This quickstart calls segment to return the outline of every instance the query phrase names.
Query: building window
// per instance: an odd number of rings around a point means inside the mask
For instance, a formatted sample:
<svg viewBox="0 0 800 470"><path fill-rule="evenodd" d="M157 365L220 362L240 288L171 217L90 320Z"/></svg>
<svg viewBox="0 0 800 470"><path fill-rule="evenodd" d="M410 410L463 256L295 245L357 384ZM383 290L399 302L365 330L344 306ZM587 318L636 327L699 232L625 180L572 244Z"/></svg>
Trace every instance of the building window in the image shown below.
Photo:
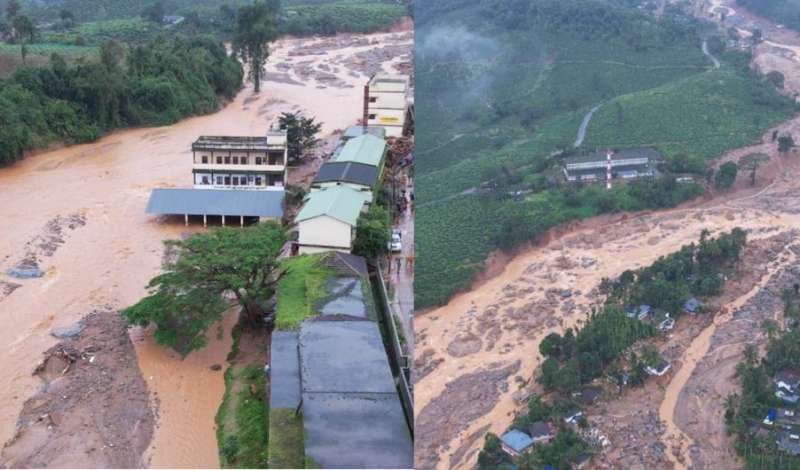
<svg viewBox="0 0 800 470"><path fill-rule="evenodd" d="M256 176L255 179L255 185L258 186L262 186L262 177L260 176Z"/></svg>
<svg viewBox="0 0 800 470"><path fill-rule="evenodd" d="M224 178L221 176L217 176L216 179L216 184L219 185L223 185L224 183Z"/></svg>
<svg viewBox="0 0 800 470"><path fill-rule="evenodd" d="M370 97L369 100L370 103L376 103L377 101L377 97Z"/></svg>
<svg viewBox="0 0 800 470"><path fill-rule="evenodd" d="M202 158L202 162L203 164L207 164L208 162L208 158L209 157L205 156L200 157Z"/></svg>
<svg viewBox="0 0 800 470"><path fill-rule="evenodd" d="M239 164L239 157L234 156L233 159L233 164Z"/></svg>
<svg viewBox="0 0 800 470"><path fill-rule="evenodd" d="M218 164L222 164L222 157L218 156L217 158L216 156L216 163Z"/></svg>
<svg viewBox="0 0 800 470"><path fill-rule="evenodd" d="M231 185L231 177L229 176L225 176L225 185Z"/></svg>
<svg viewBox="0 0 800 470"><path fill-rule="evenodd" d="M261 165L262 163L262 157L255 157L255 164L257 165Z"/></svg>
<svg viewBox="0 0 800 470"><path fill-rule="evenodd" d="M239 178L238 176L234 176L233 179L233 186L238 186L239 184Z"/></svg>
<svg viewBox="0 0 800 470"><path fill-rule="evenodd" d="M248 158L246 157L242 157L241 160L241 164L245 165L248 164Z"/></svg>
<svg viewBox="0 0 800 470"><path fill-rule="evenodd" d="M209 181L209 177L207 176L202 176L202 184L206 185L210 184Z"/></svg>
<svg viewBox="0 0 800 470"><path fill-rule="evenodd" d="M369 120L373 120L376 119L376 114L369 114L368 117Z"/></svg>
<svg viewBox="0 0 800 470"><path fill-rule="evenodd" d="M228 156L227 155L224 159L225 164L230 164L230 157Z"/></svg>

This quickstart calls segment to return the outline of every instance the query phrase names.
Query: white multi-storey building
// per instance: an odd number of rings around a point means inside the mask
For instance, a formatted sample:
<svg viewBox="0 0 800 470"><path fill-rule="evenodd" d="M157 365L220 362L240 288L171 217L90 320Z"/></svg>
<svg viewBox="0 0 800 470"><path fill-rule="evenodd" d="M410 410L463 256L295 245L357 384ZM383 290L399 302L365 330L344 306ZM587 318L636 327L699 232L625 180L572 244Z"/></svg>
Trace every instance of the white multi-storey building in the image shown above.
<svg viewBox="0 0 800 470"><path fill-rule="evenodd" d="M194 188L201 189L283 189L286 181L287 167L287 140L286 131L270 131L262 137L214 136L202 136L192 143Z"/></svg>
<svg viewBox="0 0 800 470"><path fill-rule="evenodd" d="M387 137L401 137L405 127L408 108L409 77L401 75L377 74L370 81L368 86L367 121L367 126L379 126L385 128Z"/></svg>

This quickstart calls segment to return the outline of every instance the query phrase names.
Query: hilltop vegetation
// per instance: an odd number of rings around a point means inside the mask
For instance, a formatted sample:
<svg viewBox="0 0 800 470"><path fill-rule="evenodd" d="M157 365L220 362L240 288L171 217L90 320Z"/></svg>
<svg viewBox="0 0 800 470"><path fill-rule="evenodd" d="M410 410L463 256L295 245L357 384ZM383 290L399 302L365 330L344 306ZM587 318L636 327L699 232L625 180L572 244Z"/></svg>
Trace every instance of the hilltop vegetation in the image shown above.
<svg viewBox="0 0 800 470"><path fill-rule="evenodd" d="M226 39L234 32L236 12L240 6L252 4L252 0L201 0L197 1L181 0L155 0L144 2L133 2L121 0L65 0L60 2L23 1L24 10L36 22L44 27L46 41L73 44L101 44L105 39L112 38L129 41L144 41L161 32L195 32L218 35ZM280 34L306 35L313 34L333 34L339 32L370 32L387 28L408 14L408 8L403 2L386 0L271 0L267 4L280 10L277 21ZM64 21L61 16L64 11L72 13L71 21ZM5 4L0 0L0 9Z"/></svg>
<svg viewBox="0 0 800 470"><path fill-rule="evenodd" d="M720 68L701 51L701 35L709 35L706 27L672 7L659 19L636 8L638 1L556 0L502 2L498 0L460 2L457 10L451 0L421 3L417 10L417 150L416 155L417 235L416 306L423 308L444 303L456 291L467 287L492 249L513 249L558 224L603 213L670 207L703 194L710 160L728 149L756 142L765 129L791 116L795 106L763 78L748 70L746 54L717 50ZM610 192L598 187L575 188L564 183L560 162L568 155L608 147L617 148L655 147L666 157L657 180L618 184ZM573 149L583 117L597 106L580 148ZM694 174L695 184L677 184L675 175Z"/></svg>
<svg viewBox="0 0 800 470"><path fill-rule="evenodd" d="M156 39L141 46L126 47L116 42L106 43L99 57L70 65L56 55L47 68L20 68L8 79L0 80L0 153L0 165L11 163L20 158L24 151L43 147L54 141L87 142L120 127L142 125L166 125L186 116L211 112L218 108L220 98L232 98L242 85L242 67L236 60L228 56L222 44L203 37L186 38L176 37L168 41Z"/></svg>

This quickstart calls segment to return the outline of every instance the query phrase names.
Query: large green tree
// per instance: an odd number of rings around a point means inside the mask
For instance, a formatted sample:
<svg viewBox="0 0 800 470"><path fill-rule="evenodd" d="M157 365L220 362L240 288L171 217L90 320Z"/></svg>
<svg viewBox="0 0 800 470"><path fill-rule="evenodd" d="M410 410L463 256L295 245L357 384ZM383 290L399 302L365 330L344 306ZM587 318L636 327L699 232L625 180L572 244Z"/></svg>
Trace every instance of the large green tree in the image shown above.
<svg viewBox="0 0 800 470"><path fill-rule="evenodd" d="M305 116L300 112L293 112L289 113L285 112L279 118L279 127L287 131L287 136L288 158L290 162L296 162L302 159L307 151L317 145L319 141L317 135L321 129L321 123L317 123L314 118L309 118Z"/></svg>
<svg viewBox="0 0 800 470"><path fill-rule="evenodd" d="M356 235L353 248L353 253L366 258L371 259L375 258L382 253L386 251L390 235L390 221L389 212L383 207L377 204L372 204L367 213L360 216L357 222Z"/></svg>
<svg viewBox="0 0 800 470"><path fill-rule="evenodd" d="M220 319L228 304L226 297L235 298L249 321L255 324L262 322L268 312L268 303L273 295L277 257L286 239L284 230L278 223L268 222L244 229L224 228L194 235L184 240L167 240L163 273L151 280L148 286L150 294L139 302L121 312L130 324L141 326L156 323L155 339L158 343L173 348L184 356L193 350L203 347L206 343L205 331L215 322Z"/></svg>
<svg viewBox="0 0 800 470"><path fill-rule="evenodd" d="M269 43L277 37L277 30L275 26L275 14L266 3L257 0L254 4L240 7L237 18L237 23L233 43L234 52L249 66L249 76L253 80L255 92L260 92L260 83L264 65L269 55Z"/></svg>

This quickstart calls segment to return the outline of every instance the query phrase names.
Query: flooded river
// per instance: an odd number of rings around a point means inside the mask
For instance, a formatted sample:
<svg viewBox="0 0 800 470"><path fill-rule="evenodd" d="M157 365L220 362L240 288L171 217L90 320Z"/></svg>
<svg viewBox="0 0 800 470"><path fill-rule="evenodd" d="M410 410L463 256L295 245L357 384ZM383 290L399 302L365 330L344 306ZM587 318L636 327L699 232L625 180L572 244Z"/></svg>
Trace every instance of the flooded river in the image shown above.
<svg viewBox="0 0 800 470"><path fill-rule="evenodd" d="M4 224L0 234L0 343L4 344L0 369L5 384L0 389L0 441L11 439L23 401L41 385L31 374L43 352L58 341L49 334L52 328L71 325L98 306L126 307L144 296L146 282L159 271L163 240L180 237L186 229L181 221L157 220L143 213L151 189L158 187L191 187L191 143L200 135L260 135L280 112L299 109L321 121L326 134L354 123L360 117L365 73L409 60L411 33L405 32L309 40L288 39L278 42L269 61L268 72L280 74L280 80L263 83L261 93L255 96L249 86L216 114L187 119L172 126L116 132L92 144L67 147L31 156L10 168L0 169L0 213ZM229 331L234 317L227 315L218 340L216 331L209 331L210 346L184 360L154 344L148 331L132 330L140 367L158 407L157 428L147 457L151 466L190 467L214 467L219 465L213 419L224 391L222 373L210 370L213 364L223 364L230 347ZM20 280L5 275L6 270L17 265L31 253L46 274L40 278ZM67 216L83 222L53 229ZM375 51L387 45L396 47L387 51ZM312 52L296 53L310 47Z"/></svg>

